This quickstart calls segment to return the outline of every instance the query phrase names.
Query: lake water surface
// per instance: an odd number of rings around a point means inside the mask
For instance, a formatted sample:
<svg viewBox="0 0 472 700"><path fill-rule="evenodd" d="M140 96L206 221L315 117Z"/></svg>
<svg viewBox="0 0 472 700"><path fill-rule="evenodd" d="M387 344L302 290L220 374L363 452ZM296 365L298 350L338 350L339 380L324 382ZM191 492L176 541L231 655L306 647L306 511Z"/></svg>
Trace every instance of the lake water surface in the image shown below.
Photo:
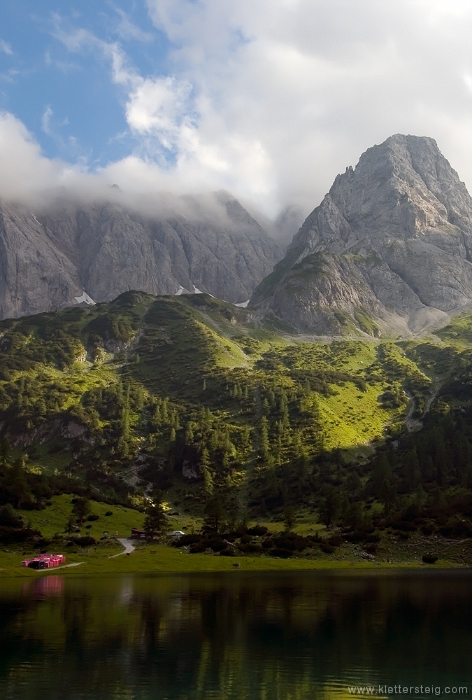
<svg viewBox="0 0 472 700"><path fill-rule="evenodd" d="M230 574L166 576L117 576L101 579L38 574L38 578L0 581L0 700L301 700L353 698L351 687L373 686L373 697L438 697L472 697L472 572L440 571L335 574L323 572L252 574L236 571Z"/></svg>

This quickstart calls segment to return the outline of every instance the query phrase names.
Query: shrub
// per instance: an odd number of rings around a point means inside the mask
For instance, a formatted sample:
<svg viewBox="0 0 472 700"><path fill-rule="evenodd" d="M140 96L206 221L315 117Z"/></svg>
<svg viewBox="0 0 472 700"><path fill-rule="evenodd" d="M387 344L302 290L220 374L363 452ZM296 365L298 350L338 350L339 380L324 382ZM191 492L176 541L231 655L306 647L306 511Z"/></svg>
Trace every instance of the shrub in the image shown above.
<svg viewBox="0 0 472 700"><path fill-rule="evenodd" d="M213 537L202 542L207 548L211 548L215 552L219 552L226 548L226 544L222 538L217 537Z"/></svg>
<svg viewBox="0 0 472 700"><path fill-rule="evenodd" d="M202 536L198 534L187 534L176 538L172 542L172 546L177 547L181 547L191 545L198 543L202 540Z"/></svg>
<svg viewBox="0 0 472 700"><path fill-rule="evenodd" d="M293 556L293 551L289 549L278 547L275 548L271 550L270 550L269 554L274 557L284 558L288 558L292 556Z"/></svg>
<svg viewBox="0 0 472 700"><path fill-rule="evenodd" d="M112 516L113 514L113 512L111 511L107 511L105 514L105 516Z"/></svg>
<svg viewBox="0 0 472 700"><path fill-rule="evenodd" d="M224 549L220 551L220 556L228 556L232 557L235 556L234 550L233 549L228 547L229 548Z"/></svg>
<svg viewBox="0 0 472 700"><path fill-rule="evenodd" d="M422 556L422 560L424 563L431 564L435 564L438 559L438 557L433 555L427 554L426 554Z"/></svg>
<svg viewBox="0 0 472 700"><path fill-rule="evenodd" d="M258 525L257 525L253 527L248 529L247 532L249 535L256 536L262 536L268 533L268 528L264 526Z"/></svg>
<svg viewBox="0 0 472 700"><path fill-rule="evenodd" d="M41 535L40 531L29 528L24 528L20 529L4 526L0 526L0 543L9 544L23 542L37 538Z"/></svg>
<svg viewBox="0 0 472 700"><path fill-rule="evenodd" d="M96 514L91 514L87 516L86 520L89 521L95 521L99 519L99 516Z"/></svg>
<svg viewBox="0 0 472 700"><path fill-rule="evenodd" d="M439 528L439 532L446 537L457 538L472 537L472 524L459 515L454 515L448 519L445 525Z"/></svg>
<svg viewBox="0 0 472 700"><path fill-rule="evenodd" d="M331 537L328 539L328 544L334 547L336 547L340 546L343 542L343 538L340 535L336 535Z"/></svg>
<svg viewBox="0 0 472 700"><path fill-rule="evenodd" d="M261 553L265 550L260 545L252 543L247 543L249 544L242 544L239 546L239 550L244 553L246 554L257 553Z"/></svg>
<svg viewBox="0 0 472 700"><path fill-rule="evenodd" d="M289 550L293 552L295 549L295 545L293 540L284 536L274 537L273 540L276 548L285 549Z"/></svg>
<svg viewBox="0 0 472 700"><path fill-rule="evenodd" d="M435 526L431 524L427 524L422 527L422 532L425 536L429 536L435 532Z"/></svg>
<svg viewBox="0 0 472 700"><path fill-rule="evenodd" d="M0 508L0 526L4 526L6 527L20 529L24 527L23 519L14 510L10 504L7 504Z"/></svg>
<svg viewBox="0 0 472 700"><path fill-rule="evenodd" d="M190 547L189 552L191 554L204 552L207 548L207 547L206 543L202 542L197 542Z"/></svg>
<svg viewBox="0 0 472 700"><path fill-rule="evenodd" d="M320 548L323 552L327 554L331 554L335 551L335 547L330 544L327 542L323 542L320 546Z"/></svg>
<svg viewBox="0 0 472 700"><path fill-rule="evenodd" d="M96 544L96 539L91 536L77 536L79 537L75 537L69 538L73 545L74 544L79 546L82 547L90 546Z"/></svg>

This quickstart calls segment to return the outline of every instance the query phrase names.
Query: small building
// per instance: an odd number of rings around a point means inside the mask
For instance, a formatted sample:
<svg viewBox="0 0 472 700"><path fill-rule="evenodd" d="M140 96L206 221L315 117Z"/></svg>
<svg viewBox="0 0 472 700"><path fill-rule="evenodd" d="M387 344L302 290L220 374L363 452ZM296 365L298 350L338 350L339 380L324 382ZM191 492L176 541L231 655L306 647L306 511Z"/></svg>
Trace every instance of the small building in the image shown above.
<svg viewBox="0 0 472 700"><path fill-rule="evenodd" d="M130 539L146 539L146 534L144 530L136 528L132 528L131 532Z"/></svg>
<svg viewBox="0 0 472 700"><path fill-rule="evenodd" d="M52 568L60 565L66 562L66 558L63 554L44 554L40 554L33 558L23 560L21 564L22 566L35 569L41 569Z"/></svg>

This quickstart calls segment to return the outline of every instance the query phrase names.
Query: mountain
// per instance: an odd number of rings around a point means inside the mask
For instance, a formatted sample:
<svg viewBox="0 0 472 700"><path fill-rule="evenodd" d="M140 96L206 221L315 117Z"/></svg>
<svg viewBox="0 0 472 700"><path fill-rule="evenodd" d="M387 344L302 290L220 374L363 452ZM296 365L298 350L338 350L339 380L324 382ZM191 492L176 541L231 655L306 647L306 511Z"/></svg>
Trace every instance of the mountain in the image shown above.
<svg viewBox="0 0 472 700"><path fill-rule="evenodd" d="M472 200L466 188L431 138L401 135L396 135L364 152L355 169L348 167L345 173L337 176L332 187L322 202L307 218L294 238L285 257L255 290L251 302L260 315L277 317L299 329L317 334L364 333L378 335L385 333L415 333L433 325L447 323L449 313L472 303Z"/></svg>
<svg viewBox="0 0 472 700"><path fill-rule="evenodd" d="M81 202L64 194L33 210L24 205L0 202L0 318L15 317L75 304L109 301L125 291L135 289L154 294L176 294L185 290L206 292L234 303L247 302L257 283L270 271L281 256L280 249L235 198L223 191L205 196L175 197L163 194L151 206L148 202L139 209L120 201L120 192L113 191L109 201Z"/></svg>

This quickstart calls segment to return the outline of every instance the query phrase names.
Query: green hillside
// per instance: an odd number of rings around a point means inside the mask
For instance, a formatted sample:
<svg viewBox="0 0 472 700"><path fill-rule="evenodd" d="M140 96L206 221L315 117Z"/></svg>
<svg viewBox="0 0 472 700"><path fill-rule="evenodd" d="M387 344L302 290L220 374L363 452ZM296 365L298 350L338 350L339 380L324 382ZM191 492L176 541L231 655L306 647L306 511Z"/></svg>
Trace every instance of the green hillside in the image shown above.
<svg viewBox="0 0 472 700"><path fill-rule="evenodd" d="M159 297L129 291L110 303L0 322L0 423L2 432L0 502L36 513L55 495L74 492L106 503L141 508L145 502L144 495L161 488L169 504L190 516L203 517L210 502L219 501L229 524L260 517L282 519L287 509L304 509L329 527L341 525L363 533L402 520L407 511L415 514L417 528L429 523L445 528L451 517L471 518L465 504L472 502L470 407L472 395L472 315L458 317L431 339L391 341L348 339L319 342L258 325L252 313L203 294ZM444 504L452 493L463 504L451 512Z"/></svg>

